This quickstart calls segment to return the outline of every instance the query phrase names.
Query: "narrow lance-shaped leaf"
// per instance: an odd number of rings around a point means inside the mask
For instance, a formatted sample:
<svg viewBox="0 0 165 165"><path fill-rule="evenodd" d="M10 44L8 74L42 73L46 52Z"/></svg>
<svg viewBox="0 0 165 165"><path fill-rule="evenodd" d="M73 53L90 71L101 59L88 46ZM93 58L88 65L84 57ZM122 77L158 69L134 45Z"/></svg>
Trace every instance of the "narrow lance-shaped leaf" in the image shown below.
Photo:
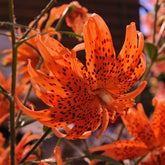
<svg viewBox="0 0 165 165"><path fill-rule="evenodd" d="M155 61L158 55L158 51L156 46L154 44L147 42L145 42L144 45L144 49L149 58L153 61Z"/></svg>

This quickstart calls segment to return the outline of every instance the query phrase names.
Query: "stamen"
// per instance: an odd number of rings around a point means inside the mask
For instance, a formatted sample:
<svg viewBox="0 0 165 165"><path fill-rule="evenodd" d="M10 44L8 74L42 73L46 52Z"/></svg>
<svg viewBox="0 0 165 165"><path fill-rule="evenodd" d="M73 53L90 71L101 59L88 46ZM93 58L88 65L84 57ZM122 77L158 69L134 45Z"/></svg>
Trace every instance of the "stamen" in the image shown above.
<svg viewBox="0 0 165 165"><path fill-rule="evenodd" d="M99 94L98 92L99 99L100 97L102 101L103 100L107 105L113 104L111 103L115 101L114 98L110 95L111 94L107 92L102 90Z"/></svg>

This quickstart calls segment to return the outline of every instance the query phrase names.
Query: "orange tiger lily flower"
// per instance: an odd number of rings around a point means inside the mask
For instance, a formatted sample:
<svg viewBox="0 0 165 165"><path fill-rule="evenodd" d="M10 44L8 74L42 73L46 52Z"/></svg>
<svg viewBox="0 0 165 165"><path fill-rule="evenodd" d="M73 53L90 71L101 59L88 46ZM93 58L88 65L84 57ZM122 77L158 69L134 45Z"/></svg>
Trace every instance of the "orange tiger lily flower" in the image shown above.
<svg viewBox="0 0 165 165"><path fill-rule="evenodd" d="M10 104L8 98L4 95L0 93L0 126L9 116L9 106ZM0 70L0 83L2 87L6 90L6 92L10 93L11 87L11 77L10 77L6 79ZM22 83L24 82L20 82L20 83L16 85L16 93L18 97L19 95L19 97L23 95L27 92L28 86L29 85ZM18 107L16 107L16 112L18 111Z"/></svg>
<svg viewBox="0 0 165 165"><path fill-rule="evenodd" d="M161 101L157 101L155 109L153 116L152 125L145 114L143 107L140 103L137 105L137 109L133 108L130 108L127 113L128 114L122 115L122 119L130 134L136 138L136 140L124 140L118 141L98 147L94 148L90 150L91 152L102 151L103 151L103 155L105 155L113 158L117 160L120 160L131 159L146 155L146 154L150 153L149 157L145 161L140 164L143 165L163 165L165 162L165 128L164 130L165 124L165 100Z"/></svg>
<svg viewBox="0 0 165 165"><path fill-rule="evenodd" d="M0 92L0 118L2 119L0 119L2 122L0 122L1 124L4 120L1 118L4 118L8 114L9 110L9 102L7 98L2 94ZM9 92L10 88L10 83L11 85L10 81L11 83L10 77L9 79L5 79L5 78L1 71L0 72L0 83L3 88L7 91Z"/></svg>
<svg viewBox="0 0 165 165"><path fill-rule="evenodd" d="M62 160L60 148L57 146L56 148L55 146L54 153L54 158L56 159L57 163L57 165L63 165L63 161Z"/></svg>
<svg viewBox="0 0 165 165"><path fill-rule="evenodd" d="M46 125L55 129L55 133L67 139L86 138L102 124L100 132L98 136L105 130L108 124L109 120L114 121L117 116L128 110L128 108L134 106L134 97L135 97L142 92L146 85L144 80L137 89L129 93L125 94L140 78L144 72L146 66L145 62L145 58L142 52L143 48L143 36L140 32L136 31L135 24L131 23L127 28L126 33L126 39L123 47L117 58L115 54L110 33L108 28L102 18L98 14L93 14L84 26L84 36L86 55L86 67L76 58L76 54L74 50L70 51L56 40L48 36L46 40L42 40L38 35L37 42L38 48L42 55L45 63L50 71L51 75L46 75L40 71L35 71L29 62L29 71L34 89L38 97L42 99L45 103L51 107L51 108L38 111L31 110L22 105L20 101L16 99L20 109L28 115L36 119L45 125ZM60 128L61 127L65 128L66 134L60 134L56 128ZM73 129L68 126L69 124L73 124ZM139 37L139 42L137 42L137 34ZM40 87L46 90L46 91L41 90Z"/></svg>
<svg viewBox="0 0 165 165"><path fill-rule="evenodd" d="M24 135L20 141L16 146L15 151L15 163L18 164L24 157L32 148L35 145L28 144L34 140L36 140L42 137L40 136L42 135L33 135L31 131L28 132ZM4 165L10 165L11 163L9 152L10 152L10 147L6 147L8 148L4 149L2 153L0 151L0 162L2 165L6 164ZM37 156L38 155L34 153L32 154L28 157L26 161L34 160L38 158ZM40 154L39 151L40 151L38 147L38 154Z"/></svg>
<svg viewBox="0 0 165 165"><path fill-rule="evenodd" d="M3 165L4 165L7 160L8 157L4 155L5 149L4 150L3 146L5 142L5 138L4 138L2 133L0 131L0 164Z"/></svg>
<svg viewBox="0 0 165 165"><path fill-rule="evenodd" d="M46 29L50 27L56 20L60 18L66 9L66 8L70 6L71 8L71 9L66 16L65 19L67 26L72 28L73 31L78 34L82 34L83 28L84 25L88 18L88 13L87 15L88 10L84 7L83 7L76 1L74 1L69 4L65 4L59 7L55 7L51 9L49 18L46 24Z"/></svg>
<svg viewBox="0 0 165 165"><path fill-rule="evenodd" d="M32 134L32 132L30 131L28 132L23 136L21 140L17 145L15 150L16 154L16 163L19 163L26 155L29 151L33 148L34 144L28 144L31 142L35 140L37 140L41 138L41 135ZM37 155L37 154L34 153L30 155L26 160L27 161L34 160L38 158ZM40 150L38 146L37 150L38 148L38 154L40 153Z"/></svg>
<svg viewBox="0 0 165 165"><path fill-rule="evenodd" d="M36 68L40 59L40 57L38 53L34 48L37 48L35 40L35 38L37 37L32 37L25 42L20 45L17 50L17 68L19 72L18 73L23 75L21 79L22 81L27 82L29 81L29 75L27 71L27 67L28 59L31 59L33 68ZM6 49L1 53L5 55L2 59L2 65L6 65L11 64L12 60L12 49ZM37 25L36 29L35 30L31 30L27 37L33 36L33 35L35 36L37 33L42 32L41 27L44 22L47 18L47 14L45 14L40 20ZM17 31L17 35L18 33L17 39L21 39L23 35L22 31L21 33L21 28L18 28ZM30 24L29 22L29 28L30 28L33 22L33 20ZM42 66L43 68L43 65Z"/></svg>

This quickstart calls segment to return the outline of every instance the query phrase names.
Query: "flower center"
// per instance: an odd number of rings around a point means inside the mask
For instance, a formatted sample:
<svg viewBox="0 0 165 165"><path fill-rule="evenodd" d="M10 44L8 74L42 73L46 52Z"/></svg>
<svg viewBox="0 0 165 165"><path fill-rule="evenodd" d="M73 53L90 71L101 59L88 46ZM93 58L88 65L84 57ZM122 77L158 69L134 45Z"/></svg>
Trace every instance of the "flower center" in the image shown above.
<svg viewBox="0 0 165 165"><path fill-rule="evenodd" d="M104 89L97 89L93 91L92 90L92 94L96 95L104 102L108 105L111 105L113 101L114 103L115 100L111 95L109 92Z"/></svg>

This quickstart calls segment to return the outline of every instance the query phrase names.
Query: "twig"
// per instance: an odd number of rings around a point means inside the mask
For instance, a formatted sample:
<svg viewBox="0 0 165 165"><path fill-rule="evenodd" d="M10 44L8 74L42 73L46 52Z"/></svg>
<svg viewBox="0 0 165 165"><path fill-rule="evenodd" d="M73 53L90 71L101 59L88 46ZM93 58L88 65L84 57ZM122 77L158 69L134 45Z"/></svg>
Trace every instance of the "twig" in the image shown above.
<svg viewBox="0 0 165 165"><path fill-rule="evenodd" d="M15 139L15 102L14 97L16 85L16 72L17 56L17 50L15 46L15 41L16 43L15 36L15 32L14 25L12 25L10 26L12 41L12 72L12 76L11 91L10 108L10 149L11 161L11 165L15 165L15 144L16 140ZM15 20L14 11L14 5L13 0L9 0L9 16L10 22L15 23L14 18Z"/></svg>
<svg viewBox="0 0 165 165"><path fill-rule="evenodd" d="M32 25L26 32L22 37L20 40L24 39L35 26L36 26L38 22L42 17L42 15L43 17L45 13L47 13L51 6L54 4L55 0L50 0L50 1L47 5L41 12L41 14L37 17L35 21Z"/></svg>
<svg viewBox="0 0 165 165"><path fill-rule="evenodd" d="M157 16L159 7L158 6L158 0L156 0L155 9L154 21L154 25L153 38L153 43L155 43L155 38L156 30Z"/></svg>
<svg viewBox="0 0 165 165"><path fill-rule="evenodd" d="M68 140L66 139L64 139L65 142L69 144L72 148L80 154L80 156L85 156L85 154L74 144ZM90 159L86 158L83 159L88 163L90 163Z"/></svg>
<svg viewBox="0 0 165 165"><path fill-rule="evenodd" d="M125 127L125 126L122 122L122 125L119 133L116 141L120 140L122 133Z"/></svg>

